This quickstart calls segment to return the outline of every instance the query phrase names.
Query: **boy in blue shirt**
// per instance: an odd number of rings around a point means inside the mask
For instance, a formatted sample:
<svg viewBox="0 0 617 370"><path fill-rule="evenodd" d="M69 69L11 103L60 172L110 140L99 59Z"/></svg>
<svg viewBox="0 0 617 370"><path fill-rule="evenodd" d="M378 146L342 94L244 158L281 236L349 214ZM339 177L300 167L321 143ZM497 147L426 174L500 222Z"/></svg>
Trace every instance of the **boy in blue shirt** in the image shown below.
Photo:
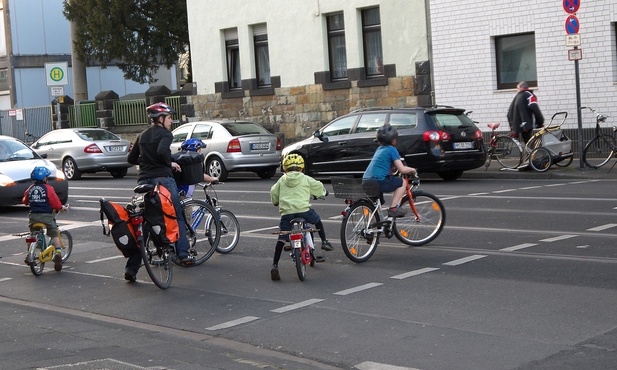
<svg viewBox="0 0 617 370"><path fill-rule="evenodd" d="M376 151L363 176L363 187L370 183L378 182L381 193L386 193L393 192L391 205L388 211L388 217L403 217L407 212L399 207L406 190L402 178L391 175L395 168L400 174L412 174L417 175L416 169L404 165L400 158L400 154L395 147L398 134L396 128L388 124L379 128L376 135L379 146Z"/></svg>

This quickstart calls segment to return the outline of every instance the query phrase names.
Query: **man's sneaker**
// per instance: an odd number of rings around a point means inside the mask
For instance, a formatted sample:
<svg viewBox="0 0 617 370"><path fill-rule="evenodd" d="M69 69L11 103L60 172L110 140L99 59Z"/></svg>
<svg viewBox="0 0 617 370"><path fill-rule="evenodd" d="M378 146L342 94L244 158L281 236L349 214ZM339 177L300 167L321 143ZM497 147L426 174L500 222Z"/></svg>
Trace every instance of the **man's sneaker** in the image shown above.
<svg viewBox="0 0 617 370"><path fill-rule="evenodd" d="M56 252L53 258L54 266L55 271L59 271L58 272L62 270L62 257L61 252Z"/></svg>
<svg viewBox="0 0 617 370"><path fill-rule="evenodd" d="M405 216L407 212L401 208L400 207L397 207L393 208L389 208L388 211L388 216L391 217L401 217Z"/></svg>
<svg viewBox="0 0 617 370"><path fill-rule="evenodd" d="M274 281L280 280L280 276L277 263L272 265L271 274L271 279Z"/></svg>
<svg viewBox="0 0 617 370"><path fill-rule="evenodd" d="M181 258L180 259L181 264L187 266L193 265L195 262L195 261L194 257L189 255L190 256L188 256Z"/></svg>
<svg viewBox="0 0 617 370"><path fill-rule="evenodd" d="M124 275L125 280L126 280L130 282L135 282L136 280L136 275L133 273L129 271L126 271Z"/></svg>
<svg viewBox="0 0 617 370"><path fill-rule="evenodd" d="M327 240L323 241L322 242L321 249L325 251L332 251L334 248L331 243Z"/></svg>

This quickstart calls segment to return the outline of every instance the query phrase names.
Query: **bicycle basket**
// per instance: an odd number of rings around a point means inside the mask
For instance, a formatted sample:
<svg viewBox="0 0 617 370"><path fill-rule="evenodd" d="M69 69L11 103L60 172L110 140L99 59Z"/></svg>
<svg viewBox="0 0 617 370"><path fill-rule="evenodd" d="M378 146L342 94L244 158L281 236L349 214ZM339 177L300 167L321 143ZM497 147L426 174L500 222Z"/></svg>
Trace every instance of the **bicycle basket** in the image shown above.
<svg viewBox="0 0 617 370"><path fill-rule="evenodd" d="M379 182L367 182L363 183L361 179L356 179L352 177L331 177L331 183L333 187L335 197L343 199L359 199L368 196L372 197L379 196L380 193Z"/></svg>

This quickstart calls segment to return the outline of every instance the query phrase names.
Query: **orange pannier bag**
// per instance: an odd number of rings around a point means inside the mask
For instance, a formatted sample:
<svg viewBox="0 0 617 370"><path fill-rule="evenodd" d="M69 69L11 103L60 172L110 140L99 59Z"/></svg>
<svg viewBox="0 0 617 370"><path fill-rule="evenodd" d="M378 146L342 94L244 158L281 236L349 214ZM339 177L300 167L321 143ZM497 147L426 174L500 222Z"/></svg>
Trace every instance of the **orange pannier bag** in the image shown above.
<svg viewBox="0 0 617 370"><path fill-rule="evenodd" d="M175 209L171 196L170 191L159 182L151 194L146 194L144 198L144 217L149 226L149 234L151 239L156 245L161 246L171 245L179 239L179 226Z"/></svg>

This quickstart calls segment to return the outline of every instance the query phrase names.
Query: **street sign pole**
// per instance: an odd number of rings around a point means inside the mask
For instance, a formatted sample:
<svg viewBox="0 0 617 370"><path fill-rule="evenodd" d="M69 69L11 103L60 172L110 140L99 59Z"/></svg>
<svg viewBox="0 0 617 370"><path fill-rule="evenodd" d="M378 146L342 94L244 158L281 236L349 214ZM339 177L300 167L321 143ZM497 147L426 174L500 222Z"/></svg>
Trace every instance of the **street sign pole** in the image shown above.
<svg viewBox="0 0 617 370"><path fill-rule="evenodd" d="M579 66L579 60L574 60L575 68L576 93L577 117L578 131L579 153L579 169L584 171L585 167L583 157L583 147L584 149L583 140L582 115L581 106L580 85Z"/></svg>

